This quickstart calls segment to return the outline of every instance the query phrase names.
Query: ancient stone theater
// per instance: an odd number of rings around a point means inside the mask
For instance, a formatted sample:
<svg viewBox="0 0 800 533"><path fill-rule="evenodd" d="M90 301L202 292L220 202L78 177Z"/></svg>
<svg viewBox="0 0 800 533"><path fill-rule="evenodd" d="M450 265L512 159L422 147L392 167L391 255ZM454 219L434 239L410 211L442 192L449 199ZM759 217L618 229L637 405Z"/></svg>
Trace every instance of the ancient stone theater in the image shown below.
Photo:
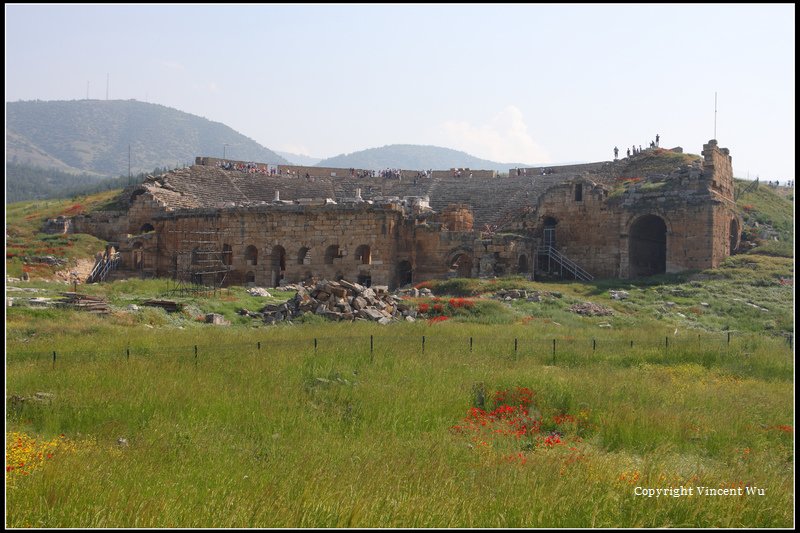
<svg viewBox="0 0 800 533"><path fill-rule="evenodd" d="M682 149L651 148L620 160L578 165L511 169L508 176L471 169L375 172L371 170L271 165L197 157L195 165L148 178L142 183L123 192L117 201L118 211L100 211L73 218L70 231L92 234L107 241L116 252L121 270L129 275L178 279L201 286L253 285L274 286L314 279L347 279L366 285L384 285L394 288L432 278L520 275L537 279L630 278L718 266L739 244L741 221L735 212L731 156L713 140L704 145L701 157L684 154Z"/></svg>

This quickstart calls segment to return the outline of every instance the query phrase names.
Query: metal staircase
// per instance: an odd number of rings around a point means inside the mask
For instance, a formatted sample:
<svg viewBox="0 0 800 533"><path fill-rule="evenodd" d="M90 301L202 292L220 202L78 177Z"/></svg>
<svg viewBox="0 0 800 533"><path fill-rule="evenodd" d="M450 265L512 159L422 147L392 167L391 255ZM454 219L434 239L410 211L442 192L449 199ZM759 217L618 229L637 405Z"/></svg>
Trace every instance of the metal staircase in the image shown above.
<svg viewBox="0 0 800 533"><path fill-rule="evenodd" d="M120 252L115 252L109 256L105 255L100 259L98 259L94 267L86 280L86 283L92 283L104 281L108 276L109 272L116 269L120 260Z"/></svg>
<svg viewBox="0 0 800 533"><path fill-rule="evenodd" d="M595 278L576 263L557 250L551 245L544 244L537 247L536 252L536 257L547 257L561 268L562 275L564 270L573 275L575 279L583 281L591 281Z"/></svg>

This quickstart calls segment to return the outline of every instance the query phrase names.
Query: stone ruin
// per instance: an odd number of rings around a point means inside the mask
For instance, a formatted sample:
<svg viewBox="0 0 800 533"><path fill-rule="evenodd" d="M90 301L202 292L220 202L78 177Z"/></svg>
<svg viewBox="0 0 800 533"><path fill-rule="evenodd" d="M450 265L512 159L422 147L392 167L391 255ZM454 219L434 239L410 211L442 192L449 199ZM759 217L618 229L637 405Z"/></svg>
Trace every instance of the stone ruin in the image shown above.
<svg viewBox="0 0 800 533"><path fill-rule="evenodd" d="M50 230L89 233L108 241L118 250L123 276L166 277L201 286L237 285L275 287L321 279L349 279L362 287L385 286L394 289L432 278L518 276L541 279L627 278L715 267L739 247L742 222L735 209L730 152L712 140L704 145L701 158L658 149L615 161L512 170L507 177L488 172L400 171L387 178L365 170L260 165L240 161L222 168L214 158L197 158L197 165L146 178L145 182L125 190L115 203L121 210L89 213L47 225ZM656 171L647 170L653 161L661 165ZM361 312L343 307L332 312Z"/></svg>

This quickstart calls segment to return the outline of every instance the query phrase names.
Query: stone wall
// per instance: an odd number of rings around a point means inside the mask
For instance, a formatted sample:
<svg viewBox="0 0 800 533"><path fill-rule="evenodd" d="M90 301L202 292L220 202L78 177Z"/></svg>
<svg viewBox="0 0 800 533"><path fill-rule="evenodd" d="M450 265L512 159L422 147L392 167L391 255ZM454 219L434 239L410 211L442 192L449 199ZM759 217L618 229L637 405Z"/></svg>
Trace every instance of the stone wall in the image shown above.
<svg viewBox="0 0 800 533"><path fill-rule="evenodd" d="M346 278L353 280L369 278L371 284L396 286L396 274L393 267L397 256L397 236L402 225L402 211L363 205L358 207L329 206L325 207L293 206L263 208L225 209L214 212L185 212L166 214L157 219L159 226L158 256L156 260L158 275L174 275L176 256L178 272L203 271L203 265L192 266L192 249L220 251L230 247L230 269L226 281L231 284L244 284L249 280L260 286L275 286L281 283L295 283L312 277L330 279ZM211 269L219 267L221 263L214 263Z"/></svg>
<svg viewBox="0 0 800 533"><path fill-rule="evenodd" d="M555 234L556 248L595 277L617 277L620 271L620 224L621 212L612 208L606 201L607 190L601 186L590 181L580 179L550 189L542 197L536 209L527 222L537 243L543 243L545 226L555 221ZM576 188L580 186L580 200L576 200Z"/></svg>

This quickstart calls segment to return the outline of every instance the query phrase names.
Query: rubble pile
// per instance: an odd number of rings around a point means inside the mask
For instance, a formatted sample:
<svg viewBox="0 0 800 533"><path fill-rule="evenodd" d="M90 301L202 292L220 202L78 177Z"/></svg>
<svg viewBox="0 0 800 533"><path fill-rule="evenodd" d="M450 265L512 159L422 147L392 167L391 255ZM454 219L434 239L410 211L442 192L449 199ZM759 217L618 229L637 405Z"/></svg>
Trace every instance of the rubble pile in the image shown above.
<svg viewBox="0 0 800 533"><path fill-rule="evenodd" d="M268 304L258 312L251 312L245 309L239 310L240 314L257 318L262 318L265 323L270 324L293 319L308 313L323 316L331 320L347 320L351 321L359 319L374 321L384 325L396 320L414 320L417 312L398 296L390 294L386 286L368 287L342 279L338 281L323 280L313 285L294 285L297 293L293 298L282 304Z"/></svg>

